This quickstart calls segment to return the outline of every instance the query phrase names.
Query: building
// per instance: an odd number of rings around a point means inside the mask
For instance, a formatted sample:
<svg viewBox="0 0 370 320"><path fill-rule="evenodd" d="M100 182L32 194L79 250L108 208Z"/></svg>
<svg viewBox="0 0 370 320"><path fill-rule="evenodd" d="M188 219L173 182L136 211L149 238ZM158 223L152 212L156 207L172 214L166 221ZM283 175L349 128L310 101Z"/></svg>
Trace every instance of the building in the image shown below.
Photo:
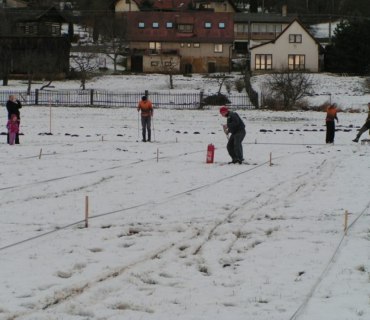
<svg viewBox="0 0 370 320"><path fill-rule="evenodd" d="M320 57L321 47L320 45L300 22L296 19L289 24L277 37L276 39L250 48L250 67L252 72L266 72L280 70L303 70L312 72L316 72L320 71Z"/></svg>
<svg viewBox="0 0 370 320"><path fill-rule="evenodd" d="M58 77L64 77L69 71L69 60L70 44L68 39L61 35L61 24L66 20L55 7L41 9L17 8L6 8L0 9L0 14L2 17L2 22L0 22L0 58L2 62L0 66L0 73L5 77L10 74L16 75L33 74L34 76L43 77L47 74L53 74Z"/></svg>

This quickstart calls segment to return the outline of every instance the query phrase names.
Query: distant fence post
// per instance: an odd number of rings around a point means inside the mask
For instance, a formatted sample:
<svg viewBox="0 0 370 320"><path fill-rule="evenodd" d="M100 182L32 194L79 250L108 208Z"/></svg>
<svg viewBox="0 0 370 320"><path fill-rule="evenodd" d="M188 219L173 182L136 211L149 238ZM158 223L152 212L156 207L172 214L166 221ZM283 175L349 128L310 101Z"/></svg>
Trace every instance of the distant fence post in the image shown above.
<svg viewBox="0 0 370 320"><path fill-rule="evenodd" d="M90 92L90 105L93 105L94 103L94 89L91 89Z"/></svg>
<svg viewBox="0 0 370 320"><path fill-rule="evenodd" d="M35 92L35 105L38 105L39 101L39 89L36 89Z"/></svg>
<svg viewBox="0 0 370 320"><path fill-rule="evenodd" d="M203 107L202 100L203 102L204 96L204 92L205 91L201 90L199 96L199 108L202 109Z"/></svg>

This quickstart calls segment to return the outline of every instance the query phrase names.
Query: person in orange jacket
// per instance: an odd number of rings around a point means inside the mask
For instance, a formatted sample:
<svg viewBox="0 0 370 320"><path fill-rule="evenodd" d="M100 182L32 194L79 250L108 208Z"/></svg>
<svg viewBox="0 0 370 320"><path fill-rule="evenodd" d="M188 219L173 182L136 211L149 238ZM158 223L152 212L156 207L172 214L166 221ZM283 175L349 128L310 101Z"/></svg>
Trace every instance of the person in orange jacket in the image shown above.
<svg viewBox="0 0 370 320"><path fill-rule="evenodd" d="M332 104L327 108L326 123L326 129L327 127L326 136L326 142L327 144L332 143L334 143L335 131L335 119L338 123L339 121L337 115L337 106L334 102L334 104Z"/></svg>
<svg viewBox="0 0 370 320"><path fill-rule="evenodd" d="M153 107L152 102L146 97L148 96L142 96L141 100L138 104L138 105L137 109L139 113L141 111L142 134L142 141L144 142L149 141L150 143L151 139L151 119L153 116ZM146 131L148 134L148 139L146 139Z"/></svg>

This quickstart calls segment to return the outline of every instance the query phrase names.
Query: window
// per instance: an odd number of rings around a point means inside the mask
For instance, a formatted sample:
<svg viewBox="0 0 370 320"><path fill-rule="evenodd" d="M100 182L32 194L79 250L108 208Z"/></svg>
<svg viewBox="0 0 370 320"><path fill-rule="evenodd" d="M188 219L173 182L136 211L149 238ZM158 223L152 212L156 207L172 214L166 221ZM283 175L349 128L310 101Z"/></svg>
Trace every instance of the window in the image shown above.
<svg viewBox="0 0 370 320"><path fill-rule="evenodd" d="M221 22L218 24L219 28L220 29L225 29L225 23L223 22Z"/></svg>
<svg viewBox="0 0 370 320"><path fill-rule="evenodd" d="M212 27L212 23L210 22L205 22L204 24L204 28L209 29Z"/></svg>
<svg viewBox="0 0 370 320"><path fill-rule="evenodd" d="M305 68L305 55L288 55L288 66L289 70L304 70Z"/></svg>
<svg viewBox="0 0 370 320"><path fill-rule="evenodd" d="M200 43L194 43L193 46L195 48L199 48L200 47Z"/></svg>
<svg viewBox="0 0 370 320"><path fill-rule="evenodd" d="M157 22L153 22L152 25L152 27L156 29L159 28L159 23Z"/></svg>
<svg viewBox="0 0 370 320"><path fill-rule="evenodd" d="M248 24L234 24L234 31L235 33L244 34L248 34L249 29Z"/></svg>
<svg viewBox="0 0 370 320"><path fill-rule="evenodd" d="M159 42L149 42L149 49L154 50L160 50L161 48L161 43Z"/></svg>
<svg viewBox="0 0 370 320"><path fill-rule="evenodd" d="M184 43L180 43L180 47L183 48L185 44Z"/></svg>
<svg viewBox="0 0 370 320"><path fill-rule="evenodd" d="M138 28L145 28L145 23L143 22L139 22L138 24Z"/></svg>
<svg viewBox="0 0 370 320"><path fill-rule="evenodd" d="M272 68L272 55L270 54L256 54L255 57L255 69L258 70L271 70Z"/></svg>
<svg viewBox="0 0 370 320"><path fill-rule="evenodd" d="M222 53L223 51L223 45L221 44L215 44L214 47L214 52L217 53Z"/></svg>
<svg viewBox="0 0 370 320"><path fill-rule="evenodd" d="M289 34L289 43L302 43L302 35L300 34Z"/></svg>
<svg viewBox="0 0 370 320"><path fill-rule="evenodd" d="M161 43L159 42L149 42L149 53L152 54L158 54L158 53L161 49Z"/></svg>
<svg viewBox="0 0 370 320"><path fill-rule="evenodd" d="M266 33L267 31L267 24L261 23L253 23L252 26L252 32L257 33Z"/></svg>
<svg viewBox="0 0 370 320"><path fill-rule="evenodd" d="M173 22L166 22L166 28L169 29L173 28Z"/></svg>
<svg viewBox="0 0 370 320"><path fill-rule="evenodd" d="M178 28L177 26L179 32L188 33L194 32L193 31L193 25L191 24L178 24Z"/></svg>
<svg viewBox="0 0 370 320"><path fill-rule="evenodd" d="M191 47L191 43L187 43L187 47L190 48Z"/></svg>

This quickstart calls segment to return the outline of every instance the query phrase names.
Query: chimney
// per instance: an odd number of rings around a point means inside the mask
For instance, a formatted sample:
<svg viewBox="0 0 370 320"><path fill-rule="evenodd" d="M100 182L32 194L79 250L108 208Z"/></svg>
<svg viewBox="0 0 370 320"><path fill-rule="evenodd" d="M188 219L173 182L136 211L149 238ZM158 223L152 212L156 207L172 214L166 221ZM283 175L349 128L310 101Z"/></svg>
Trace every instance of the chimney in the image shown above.
<svg viewBox="0 0 370 320"><path fill-rule="evenodd" d="M282 16L285 17L287 16L287 4L283 4L285 5L282 5Z"/></svg>

